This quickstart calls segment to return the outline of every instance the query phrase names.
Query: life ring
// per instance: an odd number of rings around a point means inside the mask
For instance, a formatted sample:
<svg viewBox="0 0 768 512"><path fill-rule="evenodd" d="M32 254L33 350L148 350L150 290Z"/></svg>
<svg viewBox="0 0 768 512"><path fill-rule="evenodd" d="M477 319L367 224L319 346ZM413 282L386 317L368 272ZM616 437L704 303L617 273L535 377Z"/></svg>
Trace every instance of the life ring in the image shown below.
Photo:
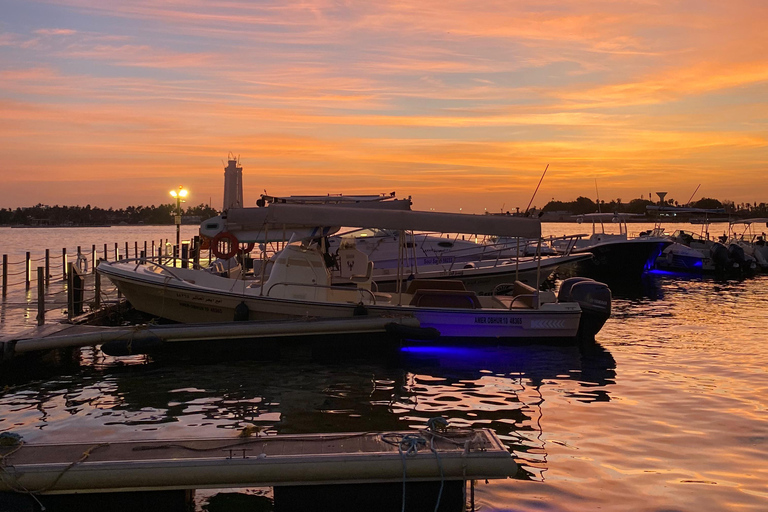
<svg viewBox="0 0 768 512"><path fill-rule="evenodd" d="M240 243L238 246L238 253L240 254L249 253L254 249L255 245L255 243L251 242L247 243Z"/></svg>
<svg viewBox="0 0 768 512"><path fill-rule="evenodd" d="M217 257L223 259L229 259L233 257L237 254L239 246L239 242L236 236L229 232L220 232L215 235L211 245L213 254Z"/></svg>

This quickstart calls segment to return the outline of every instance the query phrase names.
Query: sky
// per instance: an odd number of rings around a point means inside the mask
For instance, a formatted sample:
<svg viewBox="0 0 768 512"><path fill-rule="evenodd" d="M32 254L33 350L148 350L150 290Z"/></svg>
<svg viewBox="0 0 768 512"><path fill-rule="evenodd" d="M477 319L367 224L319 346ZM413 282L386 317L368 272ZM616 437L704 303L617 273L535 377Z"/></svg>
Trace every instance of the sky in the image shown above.
<svg viewBox="0 0 768 512"><path fill-rule="evenodd" d="M13 208L38 204L116 207L171 203L170 190L183 186L191 191L187 203L222 207L223 171L230 154L243 166L245 206L253 206L259 195L389 193L413 197L414 209L475 213L526 208L546 167L547 172L532 203L541 207L552 199L571 201L579 197L629 200L662 191L681 203L706 197L737 202L768 202L768 3L764 0L549 0L421 1L97 0L0 0L0 208Z"/></svg>

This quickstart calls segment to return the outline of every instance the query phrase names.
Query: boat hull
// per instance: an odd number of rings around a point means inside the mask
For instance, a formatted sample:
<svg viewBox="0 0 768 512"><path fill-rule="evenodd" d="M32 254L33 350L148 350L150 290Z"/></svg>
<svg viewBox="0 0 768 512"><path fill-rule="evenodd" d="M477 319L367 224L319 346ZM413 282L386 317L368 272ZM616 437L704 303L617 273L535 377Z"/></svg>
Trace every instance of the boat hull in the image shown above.
<svg viewBox="0 0 768 512"><path fill-rule="evenodd" d="M440 339L463 339L472 338L498 341L524 339L547 339L558 340L575 339L579 331L581 309L577 303L560 303L544 304L537 309L519 307L470 309L396 305L396 295L392 297L394 304L327 303L313 300L285 299L258 295L258 291L244 287L242 291L205 289L183 281L166 279L153 282L127 272L122 272L111 266L100 267L98 271L110 278L134 308L143 312L182 323L205 323L232 322L238 314L242 320L262 321L298 318L351 318L358 315L393 317L411 316L418 320L422 328L433 328L440 332ZM247 307L247 318L242 314Z"/></svg>
<svg viewBox="0 0 768 512"><path fill-rule="evenodd" d="M636 239L618 242L609 242L573 251L576 254L588 252L594 255L592 259L578 262L579 271L589 274L606 275L639 275L648 270L652 269L657 259L662 253L664 249L672 243L671 241L664 241Z"/></svg>

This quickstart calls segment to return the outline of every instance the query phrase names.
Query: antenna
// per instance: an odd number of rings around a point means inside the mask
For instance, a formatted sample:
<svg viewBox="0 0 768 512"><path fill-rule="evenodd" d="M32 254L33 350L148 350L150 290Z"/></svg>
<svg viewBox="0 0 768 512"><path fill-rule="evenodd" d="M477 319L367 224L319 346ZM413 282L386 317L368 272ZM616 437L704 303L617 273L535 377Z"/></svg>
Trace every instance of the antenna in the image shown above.
<svg viewBox="0 0 768 512"><path fill-rule="evenodd" d="M595 184L597 201L598 213L602 213L601 211L599 195L599 192L596 177L595 180ZM602 217L600 217L601 224L601 228L604 232L604 226L603 222ZM594 227L594 222L593 224L593 229Z"/></svg>
<svg viewBox="0 0 768 512"><path fill-rule="evenodd" d="M525 214L527 214L531 205L540 186L545 174L546 174L549 164L547 164L538 184L528 205L528 206L525 211Z"/></svg>

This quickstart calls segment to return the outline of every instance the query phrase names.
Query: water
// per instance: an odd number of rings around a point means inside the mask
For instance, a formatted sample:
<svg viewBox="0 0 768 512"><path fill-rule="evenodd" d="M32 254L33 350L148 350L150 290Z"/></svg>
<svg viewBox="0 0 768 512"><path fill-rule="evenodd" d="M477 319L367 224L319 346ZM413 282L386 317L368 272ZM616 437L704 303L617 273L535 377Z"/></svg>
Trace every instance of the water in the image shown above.
<svg viewBox="0 0 768 512"><path fill-rule="evenodd" d="M768 410L768 348L764 340L768 322L767 275L735 282L650 274L637 282L611 284L615 294L613 315L598 336L598 344L590 348L536 346L468 348L426 346L383 356L350 359L343 354L323 355L300 349L276 359L209 362L153 361L140 357L119 362L91 349L82 350L74 364L64 364L36 375L14 377L0 396L0 431L14 431L29 441L104 440L231 435L244 426L259 425L269 434L403 429L424 426L429 417L444 416L455 426L491 427L499 434L522 468L515 479L477 484L475 501L479 510L541 511L707 511L768 509ZM242 510L229 501L203 493L198 506L211 510ZM587 225L544 225L546 235L579 231ZM254 492L240 495L246 504L267 498Z"/></svg>

